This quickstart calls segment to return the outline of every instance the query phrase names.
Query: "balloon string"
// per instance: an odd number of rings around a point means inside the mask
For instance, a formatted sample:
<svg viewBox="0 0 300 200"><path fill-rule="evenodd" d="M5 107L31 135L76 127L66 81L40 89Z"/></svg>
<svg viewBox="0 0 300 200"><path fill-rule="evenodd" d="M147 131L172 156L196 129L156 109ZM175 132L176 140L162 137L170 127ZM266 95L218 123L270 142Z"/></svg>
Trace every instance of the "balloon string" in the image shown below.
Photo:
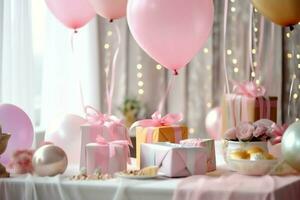
<svg viewBox="0 0 300 200"><path fill-rule="evenodd" d="M226 40L227 24L228 8L228 0L225 0L224 11L224 19L223 24L224 22L223 39L223 49L224 47L223 54L223 64L225 76L226 89L226 93L230 93L229 84L228 73L226 63Z"/></svg>
<svg viewBox="0 0 300 200"><path fill-rule="evenodd" d="M74 42L75 34L77 34L77 30L75 29L72 33L71 38L71 42L70 40L71 44L72 53L74 53Z"/></svg>
<svg viewBox="0 0 300 200"><path fill-rule="evenodd" d="M163 108L165 104L167 98L174 84L175 76L174 74L171 78L171 80L169 82L165 92L160 101L158 108L158 112L161 113L162 113Z"/></svg>
<svg viewBox="0 0 300 200"><path fill-rule="evenodd" d="M85 108L84 97L83 92L81 79L79 75L77 75L78 84L79 88L80 102L83 112L85 112ZM76 29L72 32L71 37L71 47L73 58L73 62L75 63L76 56L75 55L74 40L77 38L75 37L78 32ZM77 67L79 66L77 63ZM80 69L76 70L79 71L79 70Z"/></svg>
<svg viewBox="0 0 300 200"><path fill-rule="evenodd" d="M292 119L291 112L291 108L292 98L292 94L296 78L295 73L295 68L292 69L294 69L293 72L292 81L290 87L289 94L288 109L288 119L290 123L291 121L291 117ZM295 53L295 45L293 41L291 44L293 60L293 65L295 65L295 57L294 59ZM294 35L292 32L292 37L294 37Z"/></svg>
<svg viewBox="0 0 300 200"><path fill-rule="evenodd" d="M255 77L252 77L252 73L255 73L255 70L253 66L252 48L252 44L253 30L252 31L253 24L253 7L251 3L250 6L250 13L249 28L249 42L248 40L249 50L248 48L249 52L250 66L251 70L250 79L250 81Z"/></svg>
<svg viewBox="0 0 300 200"><path fill-rule="evenodd" d="M275 33L275 27L274 23L271 23L271 27L270 42L270 47L268 55L269 60L267 65L268 67L268 73L270 73L274 70L272 70L274 61L274 49ZM272 85L272 77L270 74L267 79L267 85L270 86Z"/></svg>
<svg viewBox="0 0 300 200"><path fill-rule="evenodd" d="M258 62L257 69L258 71L261 70L263 64L262 59L262 52L264 44L264 35L265 29L264 27L265 23L264 18L261 14L260 19L260 32L259 39L258 54ZM260 73L261 75L261 72Z"/></svg>
<svg viewBox="0 0 300 200"><path fill-rule="evenodd" d="M294 85L294 84L296 77L294 77L293 75L292 80L290 87L289 93L288 108L288 122L291 122L291 105L292 93Z"/></svg>
<svg viewBox="0 0 300 200"><path fill-rule="evenodd" d="M108 107L108 114L111 115L112 113L112 100L114 89L115 81L115 77L116 63L118 56L120 48L121 42L121 35L120 30L117 24L116 23L114 24L117 35L118 41L118 45L117 49L116 49L114 54L112 63L111 68L111 72L110 83L108 86L108 78L109 80L108 73L110 72L109 68L106 72L106 95Z"/></svg>

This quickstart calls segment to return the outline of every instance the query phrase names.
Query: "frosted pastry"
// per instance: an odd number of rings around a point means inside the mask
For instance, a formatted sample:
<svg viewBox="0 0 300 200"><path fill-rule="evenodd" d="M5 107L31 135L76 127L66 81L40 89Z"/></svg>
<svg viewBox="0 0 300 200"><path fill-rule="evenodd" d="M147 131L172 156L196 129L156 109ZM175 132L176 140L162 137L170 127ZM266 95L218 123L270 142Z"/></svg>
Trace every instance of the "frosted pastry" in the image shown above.
<svg viewBox="0 0 300 200"><path fill-rule="evenodd" d="M132 176L156 176L158 172L158 169L160 169L156 166L150 166L145 168L144 168L140 170L130 170L123 172L122 173L122 174Z"/></svg>
<svg viewBox="0 0 300 200"><path fill-rule="evenodd" d="M138 175L145 176L156 176L158 172L158 167L156 166L151 166L141 169Z"/></svg>
<svg viewBox="0 0 300 200"><path fill-rule="evenodd" d="M237 150L230 153L230 158L233 159L249 159L250 157L250 155L245 151L241 150Z"/></svg>
<svg viewBox="0 0 300 200"><path fill-rule="evenodd" d="M255 146L253 146L249 148L248 147L247 152L248 154L259 153L264 153L264 151L261 147Z"/></svg>
<svg viewBox="0 0 300 200"><path fill-rule="evenodd" d="M260 152L255 152L257 153L251 153L250 156L250 160L256 161L257 160L264 160L265 158L264 154Z"/></svg>

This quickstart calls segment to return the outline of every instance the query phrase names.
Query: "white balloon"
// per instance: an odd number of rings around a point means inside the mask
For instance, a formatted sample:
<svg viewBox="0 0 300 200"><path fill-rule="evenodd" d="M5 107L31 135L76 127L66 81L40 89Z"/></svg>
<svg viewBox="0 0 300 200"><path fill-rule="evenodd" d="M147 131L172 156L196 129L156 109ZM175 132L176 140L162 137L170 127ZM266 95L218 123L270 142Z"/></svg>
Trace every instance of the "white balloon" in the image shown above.
<svg viewBox="0 0 300 200"><path fill-rule="evenodd" d="M75 165L79 165L80 161L81 137L80 126L87 122L86 121L85 119L79 116L71 114L67 114L67 115L61 117L57 119L55 123L50 127L47 130L45 136L45 141L47 142L51 142L56 145L62 148L66 153L68 157L69 161L70 164Z"/></svg>
<svg viewBox="0 0 300 200"><path fill-rule="evenodd" d="M287 163L297 170L300 171L300 126L300 122L296 122L291 125L288 128L285 132L282 139L282 155L284 159L285 159Z"/></svg>

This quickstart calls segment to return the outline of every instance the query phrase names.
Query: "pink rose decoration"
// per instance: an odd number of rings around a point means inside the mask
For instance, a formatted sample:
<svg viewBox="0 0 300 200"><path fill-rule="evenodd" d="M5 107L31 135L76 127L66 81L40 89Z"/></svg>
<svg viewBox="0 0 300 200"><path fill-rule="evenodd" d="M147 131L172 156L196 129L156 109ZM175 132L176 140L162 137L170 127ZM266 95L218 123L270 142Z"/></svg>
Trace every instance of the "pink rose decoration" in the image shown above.
<svg viewBox="0 0 300 200"><path fill-rule="evenodd" d="M13 169L14 173L21 174L27 173L31 173L33 172L32 159L34 151L32 150L18 150L14 152L10 162L9 164L9 168Z"/></svg>
<svg viewBox="0 0 300 200"><path fill-rule="evenodd" d="M236 134L238 139L244 141L248 141L252 139L254 130L255 130L255 128L251 123L245 122L240 123L237 127L237 131Z"/></svg>
<svg viewBox="0 0 300 200"><path fill-rule="evenodd" d="M265 136L268 130L268 128L262 125L259 125L258 127L257 125L253 133L253 136L257 138L260 137L264 136L264 134Z"/></svg>
<svg viewBox="0 0 300 200"><path fill-rule="evenodd" d="M285 124L281 126L274 123L271 127L270 134L271 139L270 140L273 145L280 143L283 135L286 130L289 127L287 126L289 125Z"/></svg>
<svg viewBox="0 0 300 200"><path fill-rule="evenodd" d="M225 139L230 140L236 140L237 139L236 132L237 132L235 127L228 129L224 134Z"/></svg>

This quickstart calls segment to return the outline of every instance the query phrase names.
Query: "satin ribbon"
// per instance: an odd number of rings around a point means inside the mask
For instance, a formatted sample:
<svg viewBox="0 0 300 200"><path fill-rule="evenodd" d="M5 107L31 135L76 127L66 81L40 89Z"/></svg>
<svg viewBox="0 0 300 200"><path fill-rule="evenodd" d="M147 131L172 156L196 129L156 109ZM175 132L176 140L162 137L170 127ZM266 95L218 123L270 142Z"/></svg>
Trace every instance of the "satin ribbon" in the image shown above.
<svg viewBox="0 0 300 200"><path fill-rule="evenodd" d="M153 127L167 126L171 126L183 120L183 115L182 113L176 114L168 114L164 116L162 116L160 112L156 111L152 116L152 119L146 119L138 121L133 124L130 129L131 130L138 126L147 127L148 127L148 129L146 135L146 143L153 143L153 137L154 129ZM178 143L182 139L181 128L179 127L173 127L174 131L175 142Z"/></svg>
<svg viewBox="0 0 300 200"><path fill-rule="evenodd" d="M117 140L109 142L102 137L97 137L96 142L101 145L105 145L109 146L109 158L114 157L116 154L116 147L119 146L123 147L125 150L125 155L127 155L127 163L131 164L130 155L129 142L126 140Z"/></svg>
<svg viewBox="0 0 300 200"><path fill-rule="evenodd" d="M103 114L95 109L94 107L87 105L89 106L85 106L85 108L86 118L89 124L92 124L105 126L109 128L109 132L113 139L116 140L118 139L118 134L117 127L120 126L124 127L124 130L126 130L126 138L130 146L133 146L126 128L122 120L118 119L116 116L112 115Z"/></svg>
<svg viewBox="0 0 300 200"><path fill-rule="evenodd" d="M138 126L147 127L153 127L168 126L173 125L183 120L183 115L182 113L176 114L168 114L164 116L162 116L160 112L156 111L156 112L152 114L152 119L146 119L135 122L130 128L130 130Z"/></svg>
<svg viewBox="0 0 300 200"><path fill-rule="evenodd" d="M262 86L260 86L255 83L251 81L247 81L240 83L236 83L238 82L233 81L233 93L239 95L241 95L254 98L258 97L262 97L265 96L266 92L266 89Z"/></svg>

